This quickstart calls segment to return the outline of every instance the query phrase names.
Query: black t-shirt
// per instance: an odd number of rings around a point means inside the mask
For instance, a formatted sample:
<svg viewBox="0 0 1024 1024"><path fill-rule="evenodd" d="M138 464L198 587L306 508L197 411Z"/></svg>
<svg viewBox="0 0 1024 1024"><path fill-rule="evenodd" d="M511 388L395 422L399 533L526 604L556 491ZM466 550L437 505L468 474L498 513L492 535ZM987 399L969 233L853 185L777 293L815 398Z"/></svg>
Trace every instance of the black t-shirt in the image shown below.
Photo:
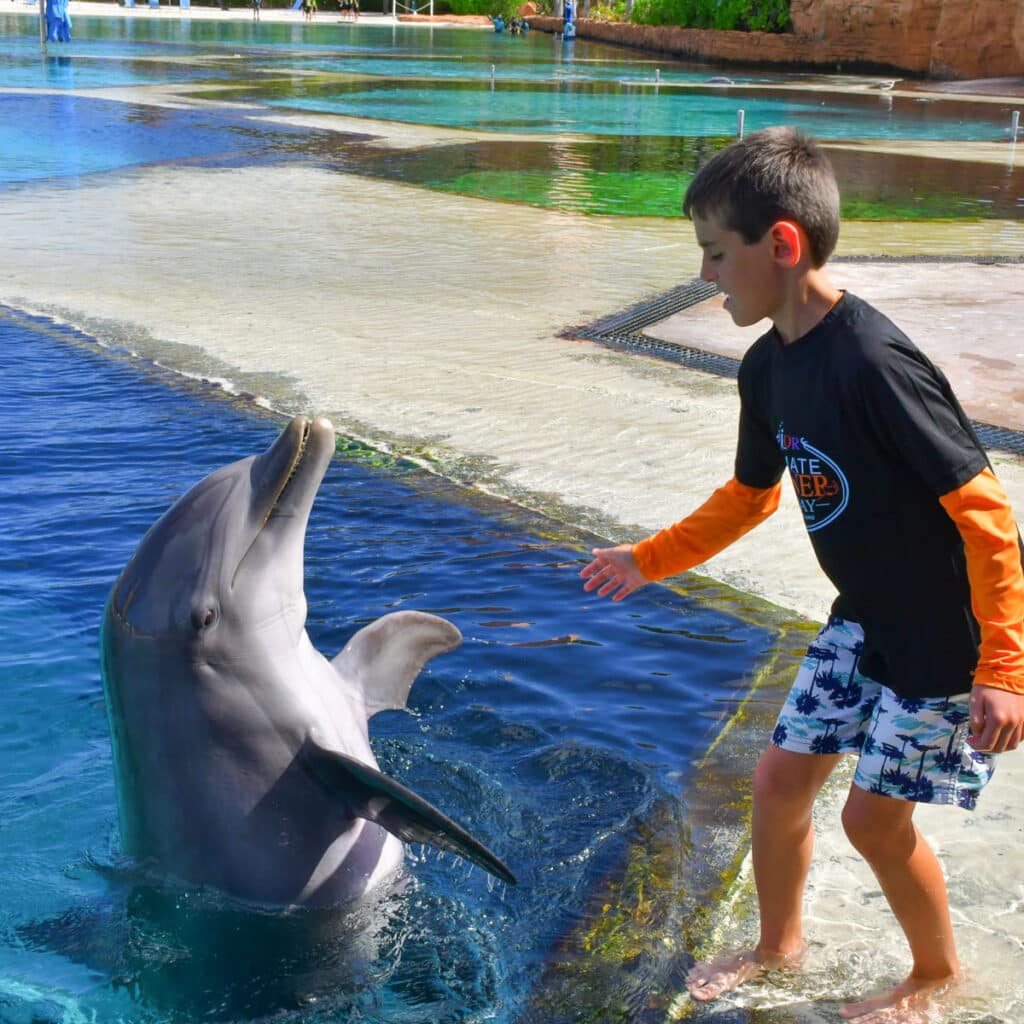
<svg viewBox="0 0 1024 1024"><path fill-rule="evenodd" d="M884 315L848 292L807 335L785 346L773 329L759 339L744 356L739 373L741 412L735 474L741 483L760 488L772 486L788 468L818 561L838 591L832 614L859 622L866 635L858 668L902 696L942 696L969 691L978 655L979 630L973 618L962 539L937 498L966 483L989 463L945 376Z"/></svg>

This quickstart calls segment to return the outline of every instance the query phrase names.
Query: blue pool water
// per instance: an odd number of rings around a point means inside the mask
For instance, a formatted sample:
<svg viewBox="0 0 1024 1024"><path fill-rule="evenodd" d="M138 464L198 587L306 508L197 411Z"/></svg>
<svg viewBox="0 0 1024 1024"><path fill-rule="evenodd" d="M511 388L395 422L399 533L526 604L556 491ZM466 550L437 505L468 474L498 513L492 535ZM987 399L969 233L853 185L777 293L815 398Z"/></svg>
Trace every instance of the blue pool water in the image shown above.
<svg viewBox="0 0 1024 1024"><path fill-rule="evenodd" d="M542 32L519 38L466 29L340 24L325 16L320 24L194 21L171 10L159 19L76 17L72 42L40 55L35 18L0 10L0 190L55 180L77 187L90 177L172 162L214 167L302 161L335 171L486 198L616 216L679 217L684 186L706 156L735 136L741 108L746 130L791 122L825 140L1005 140L1011 112L1006 103L957 102L926 93L903 96L884 91L854 92L825 87L828 79L670 61L580 40L567 46ZM883 153L859 146L831 150L848 220L1019 219L1024 209L1024 167L970 160L930 158L892 146ZM477 130L477 134L439 146L391 147L360 130L364 118ZM145 104L145 86L177 89L175 106ZM280 120L296 113L321 115L320 127L298 129ZM743 89L710 84L707 78L724 73ZM122 95L102 97L105 88L133 88L131 103ZM332 115L345 116L341 131L330 130ZM516 132L517 138L495 138L497 132Z"/></svg>
<svg viewBox="0 0 1024 1024"><path fill-rule="evenodd" d="M768 87L744 94L719 89L700 91L653 87L649 69L644 87L608 82L599 83L561 80L556 86L506 78L490 89L489 76L471 88L449 88L442 82L413 82L334 90L312 96L299 95L267 101L275 106L459 128L474 127L482 130L627 136L723 137L736 134L739 109L744 109L745 130L752 131L773 125L792 124L818 137L834 139L933 139L958 138L968 142L998 139L1010 116L987 110L981 120L967 120L963 111L954 111L955 117L927 117L905 100L884 110L875 96L866 104L859 97L823 99L815 94L781 93Z"/></svg>
<svg viewBox="0 0 1024 1024"><path fill-rule="evenodd" d="M707 65L658 60L579 40L568 46L539 31L521 39L471 30L396 26L392 29L327 22L315 25L194 22L171 11L161 21L78 17L71 43L39 59L36 20L27 15L0 14L5 37L0 45L0 88L55 88L171 82L250 82L246 97L255 102L433 125L546 133L575 132L598 135L645 135L728 136L735 132L738 109L744 108L748 131L769 124L792 123L827 138L971 140L1005 140L1011 112L1008 105L953 102L930 96L857 95L824 90L805 95L778 92L778 84L800 82L800 76L729 67L723 72L746 90L691 89L724 70ZM253 77L289 74L289 69L373 77L375 85L351 88L343 82L315 85L312 98L303 79L252 85ZM496 88L489 87L493 66ZM464 87L451 90L453 79Z"/></svg>
<svg viewBox="0 0 1024 1024"><path fill-rule="evenodd" d="M97 632L108 589L144 531L184 489L215 467L266 448L283 422L238 399L99 346L86 335L0 308L0 362L6 413L0 476L0 830L0 1020L7 1022L262 1020L293 1022L518 1021L559 1019L550 1000L534 1010L552 961L571 956L567 936L592 912L595 893L622 873L630 839L671 852L661 882L683 910L706 893L710 851L696 847L703 796L694 779L698 760L787 629L754 602L720 588L705 588L698 599L656 587L623 606L589 600L576 577L588 540L345 442L327 474L309 526L306 567L310 636L330 657L360 625L398 607L432 610L456 622L466 638L460 650L433 661L413 688L409 713L387 712L371 729L383 768L473 828L518 874L520 886L506 889L454 857L411 851L411 885L355 924L334 914L274 915L234 906L211 894L141 885L119 855L111 759L97 655ZM683 970L689 950L680 948L653 975L617 970L617 996L643 1004ZM787 658L802 649L807 636L783 640Z"/></svg>
<svg viewBox="0 0 1024 1024"><path fill-rule="evenodd" d="M280 158L304 139L303 133L281 125L273 131L259 132L214 110L172 110L159 112L124 103L79 97L72 92L37 96L14 93L0 96L0 188L40 180L60 178L76 184L90 175L171 160L201 162L208 166L253 164L265 159Z"/></svg>

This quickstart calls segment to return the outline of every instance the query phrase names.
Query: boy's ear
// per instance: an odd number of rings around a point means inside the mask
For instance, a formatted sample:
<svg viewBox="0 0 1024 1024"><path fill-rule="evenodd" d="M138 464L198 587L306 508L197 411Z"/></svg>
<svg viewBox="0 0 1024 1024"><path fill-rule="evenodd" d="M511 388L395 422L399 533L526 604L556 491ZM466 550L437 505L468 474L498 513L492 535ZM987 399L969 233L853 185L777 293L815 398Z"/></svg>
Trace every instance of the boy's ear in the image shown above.
<svg viewBox="0 0 1024 1024"><path fill-rule="evenodd" d="M804 239L802 230L795 222L784 220L779 220L771 227L772 253L775 260L787 268L793 268L799 264L804 250Z"/></svg>

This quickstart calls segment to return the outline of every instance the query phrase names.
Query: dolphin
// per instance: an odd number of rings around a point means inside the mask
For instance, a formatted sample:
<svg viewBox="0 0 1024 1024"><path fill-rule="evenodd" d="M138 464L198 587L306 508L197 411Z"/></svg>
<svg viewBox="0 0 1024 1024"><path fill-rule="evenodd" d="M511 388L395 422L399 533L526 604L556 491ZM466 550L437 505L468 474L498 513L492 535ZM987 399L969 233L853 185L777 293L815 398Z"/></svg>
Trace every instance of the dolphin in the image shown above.
<svg viewBox="0 0 1024 1024"><path fill-rule="evenodd" d="M335 433L328 419L295 417L265 453L224 466L196 484L149 529L111 590L101 629L101 660L124 852L142 865L187 883L213 887L239 899L276 906L333 906L356 899L397 874L404 858L403 841L430 844L468 859L508 883L516 882L508 868L481 843L431 804L380 771L369 742L368 719L383 709L403 709L413 681L428 659L458 647L462 635L448 620L414 610L387 614L358 631L330 662L315 649L305 630L304 544L309 512L335 449Z"/></svg>

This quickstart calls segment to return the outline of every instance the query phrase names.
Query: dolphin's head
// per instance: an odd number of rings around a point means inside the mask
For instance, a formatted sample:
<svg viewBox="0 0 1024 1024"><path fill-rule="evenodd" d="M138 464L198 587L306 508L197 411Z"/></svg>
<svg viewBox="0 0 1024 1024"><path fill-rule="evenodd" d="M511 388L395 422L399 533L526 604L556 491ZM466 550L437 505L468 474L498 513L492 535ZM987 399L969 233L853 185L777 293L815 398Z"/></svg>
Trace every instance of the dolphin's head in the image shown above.
<svg viewBox="0 0 1024 1024"><path fill-rule="evenodd" d="M217 632L244 630L281 617L298 638L304 626L306 609L303 588L304 539L309 512L336 445L329 420L295 417L266 452L220 468L189 490L147 533L113 588L108 612L128 634L186 645L214 645Z"/></svg>

